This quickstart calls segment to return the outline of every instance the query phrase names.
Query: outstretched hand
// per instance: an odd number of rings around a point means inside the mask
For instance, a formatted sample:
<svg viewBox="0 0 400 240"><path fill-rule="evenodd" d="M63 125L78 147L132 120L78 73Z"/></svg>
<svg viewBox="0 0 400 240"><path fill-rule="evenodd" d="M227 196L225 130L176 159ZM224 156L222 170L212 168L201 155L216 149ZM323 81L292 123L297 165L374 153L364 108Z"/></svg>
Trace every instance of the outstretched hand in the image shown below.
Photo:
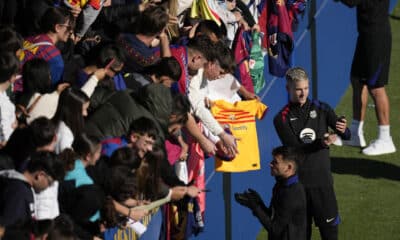
<svg viewBox="0 0 400 240"><path fill-rule="evenodd" d="M264 204L262 199L258 193L254 190L249 188L248 190L243 192L244 193L235 193L235 200L240 204L253 210L260 206L263 206Z"/></svg>

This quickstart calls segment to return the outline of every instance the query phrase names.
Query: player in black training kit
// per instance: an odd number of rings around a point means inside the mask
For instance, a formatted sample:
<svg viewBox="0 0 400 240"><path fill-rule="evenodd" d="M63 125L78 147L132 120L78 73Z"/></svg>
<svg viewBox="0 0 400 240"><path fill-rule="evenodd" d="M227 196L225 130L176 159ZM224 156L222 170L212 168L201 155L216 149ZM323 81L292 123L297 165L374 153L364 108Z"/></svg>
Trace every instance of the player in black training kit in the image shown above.
<svg viewBox="0 0 400 240"><path fill-rule="evenodd" d="M274 149L272 153L273 159L270 164L271 173L276 179L276 183L273 189L273 193L271 203L268 209L256 191L249 189L243 193L236 193L235 198L237 202L251 209L253 213L259 220L264 227L268 232L268 236L270 240L306 240L306 197L303 185L299 182L297 172L298 152L294 148L282 146Z"/></svg>
<svg viewBox="0 0 400 240"><path fill-rule="evenodd" d="M318 227L323 240L338 239L338 225L340 221L335 193L334 192L329 153L329 145L333 143L338 135L345 140L349 140L351 135L344 117L338 117L328 104L315 100L308 99L309 89L309 84L308 77L305 71L301 68L296 67L288 70L286 77L287 83L286 87L290 97L290 102L275 116L274 121L275 128L283 145L294 147L299 147L305 152L305 159L298 172L300 181L304 186L307 199L307 239L311 239L311 230L312 218ZM334 130L329 134L329 128Z"/></svg>

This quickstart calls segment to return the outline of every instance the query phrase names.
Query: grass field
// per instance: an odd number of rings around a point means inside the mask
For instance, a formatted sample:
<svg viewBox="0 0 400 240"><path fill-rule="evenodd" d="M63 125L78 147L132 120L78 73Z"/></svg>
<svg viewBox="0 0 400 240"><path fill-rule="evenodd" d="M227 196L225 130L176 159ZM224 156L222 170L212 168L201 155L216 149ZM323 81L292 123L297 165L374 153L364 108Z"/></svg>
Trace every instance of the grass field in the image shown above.
<svg viewBox="0 0 400 240"><path fill-rule="evenodd" d="M342 222L339 228L339 240L395 240L400 239L400 128L399 124L400 114L400 20L391 19L393 38L392 55L390 73L390 83L387 89L390 100L391 110L391 133L398 151L392 154L375 157L370 157L362 155L359 148L345 147L332 147L331 151L332 161L332 171L334 176L336 193ZM377 137L377 124L373 107L368 107L364 130L367 142ZM351 108L351 89L349 87L335 111L340 115L345 115L349 121L352 115ZM267 239L267 234L263 229L257 239ZM398 4L392 15L400 16L400 4ZM313 239L320 239L318 231L316 227L313 232Z"/></svg>

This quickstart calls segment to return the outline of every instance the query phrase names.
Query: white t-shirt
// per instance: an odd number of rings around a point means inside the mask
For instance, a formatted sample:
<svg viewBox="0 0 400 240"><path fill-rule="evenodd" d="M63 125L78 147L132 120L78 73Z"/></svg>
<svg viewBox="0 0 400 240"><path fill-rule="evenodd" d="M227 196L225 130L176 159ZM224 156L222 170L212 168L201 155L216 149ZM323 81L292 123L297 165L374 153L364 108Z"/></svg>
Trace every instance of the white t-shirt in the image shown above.
<svg viewBox="0 0 400 240"><path fill-rule="evenodd" d="M73 134L69 127L62 121L60 121L60 122L58 125L56 135L57 133L57 139L55 151L57 154L61 153L64 149L69 148L71 148L74 138Z"/></svg>
<svg viewBox="0 0 400 240"><path fill-rule="evenodd" d="M15 107L15 106L10 100L6 93L7 92L4 92L0 93L0 98L1 122L3 132L5 140L6 141L8 140L14 130L15 129L11 126L16 122Z"/></svg>
<svg viewBox="0 0 400 240"><path fill-rule="evenodd" d="M205 103L205 98L206 96L201 88L202 88L203 77L203 73L204 69L201 67L196 75L192 77L190 81L188 98L191 103L194 114L200 119L203 123L211 132L213 134L217 136L223 132L224 130L212 115L210 111L206 108Z"/></svg>
<svg viewBox="0 0 400 240"><path fill-rule="evenodd" d="M240 96L237 93L241 86L241 85L235 77L231 74L226 74L221 78L213 80L207 80L206 91L207 95L206 93L207 98L213 101L218 100L224 100L230 103L234 103L241 100Z"/></svg>
<svg viewBox="0 0 400 240"><path fill-rule="evenodd" d="M59 209L58 196L58 185L59 185L58 181L55 181L54 183L43 191L39 193L35 193L34 197L35 199L35 218L38 220L49 219L53 219L57 217L60 213Z"/></svg>

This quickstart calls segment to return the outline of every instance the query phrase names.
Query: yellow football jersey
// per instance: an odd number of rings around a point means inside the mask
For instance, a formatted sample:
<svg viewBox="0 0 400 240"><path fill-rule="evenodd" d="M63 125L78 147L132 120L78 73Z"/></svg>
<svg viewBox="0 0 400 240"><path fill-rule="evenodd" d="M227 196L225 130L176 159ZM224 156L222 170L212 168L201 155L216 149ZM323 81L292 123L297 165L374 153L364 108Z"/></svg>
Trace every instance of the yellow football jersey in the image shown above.
<svg viewBox="0 0 400 240"><path fill-rule="evenodd" d="M213 101L213 105L211 111L216 120L221 124L228 125L232 133L237 139L237 146L239 153L232 161L223 161L216 157L216 166L215 164L216 171L223 172L241 172L255 170L260 170L260 160L255 117L262 119L268 107L261 102L256 100L242 101L232 104L221 100Z"/></svg>

